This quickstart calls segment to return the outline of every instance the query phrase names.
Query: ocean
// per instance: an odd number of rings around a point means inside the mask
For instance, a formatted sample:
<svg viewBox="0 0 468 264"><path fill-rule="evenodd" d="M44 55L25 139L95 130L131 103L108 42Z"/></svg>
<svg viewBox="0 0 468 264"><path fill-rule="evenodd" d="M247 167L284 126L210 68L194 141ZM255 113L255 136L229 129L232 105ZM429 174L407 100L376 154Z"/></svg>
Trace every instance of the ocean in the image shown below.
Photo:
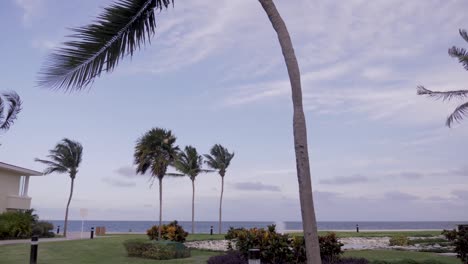
<svg viewBox="0 0 468 264"><path fill-rule="evenodd" d="M421 230L435 229L438 230L455 228L459 224L468 224L468 221L434 221L382 222L356 221L318 221L318 230L355 230L357 223L361 231L370 230L402 230L406 229ZM84 230L89 231L91 227L105 226L107 232L144 232L152 226L157 224L157 221L100 221L86 220L84 223ZM292 222L288 221L284 222L253 222L231 221L222 222L222 231L225 232L231 227L258 228L265 228L269 225L276 224L278 231L289 230L302 230L302 222ZM209 233L212 225L215 234L218 230L218 221L197 221L195 224L195 233ZM82 220L70 220L68 230L72 232L81 231ZM179 223L186 231L190 231L192 226L190 221L179 221ZM63 220L49 220L56 228L59 224L63 229ZM165 224L169 223L164 221Z"/></svg>

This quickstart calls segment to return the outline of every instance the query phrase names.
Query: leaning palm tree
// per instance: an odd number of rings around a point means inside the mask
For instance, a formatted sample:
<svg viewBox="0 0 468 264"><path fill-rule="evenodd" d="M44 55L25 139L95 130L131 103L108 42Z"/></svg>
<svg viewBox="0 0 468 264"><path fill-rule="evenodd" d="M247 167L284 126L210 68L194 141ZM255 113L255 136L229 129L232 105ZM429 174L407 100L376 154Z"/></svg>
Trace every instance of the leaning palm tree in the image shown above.
<svg viewBox="0 0 468 264"><path fill-rule="evenodd" d="M468 90L442 91L434 91L427 89L423 86L417 86L417 95L426 95L433 98L437 99L441 99L444 101L448 101L454 99L466 99L468 96ZM464 117L468 116L468 102L465 102L457 107L452 114L450 114L446 121L446 126L451 127L454 122L460 122ZM454 58L457 58L459 62L463 65L466 70L468 70L468 51L463 48L458 48L454 46L448 50L449 55ZM466 30L460 29L459 32L462 38L468 43L468 34Z"/></svg>
<svg viewBox="0 0 468 264"><path fill-rule="evenodd" d="M227 148L225 148L219 144L215 144L211 149L209 154L204 155L206 159L206 164L212 169L217 171L221 177L221 191L219 209L219 235L222 231L222 204L224 188L224 177L232 159L234 157L234 153L230 153Z"/></svg>
<svg viewBox="0 0 468 264"><path fill-rule="evenodd" d="M105 9L94 24L74 29L73 40L64 43L64 47L56 50L49 58L40 72L39 81L40 86L56 89L73 90L80 90L92 84L95 78L106 72L111 72L125 55L132 56L135 51L148 42L155 31L156 23L154 10L166 8L175 1L171 0L119 0ZM312 191L305 117L303 109L301 81L299 68L288 30L272 0L259 0L277 34L288 72L291 85L294 115L293 120L297 175L299 186L299 192L304 233L308 263L321 263L315 214Z"/></svg>
<svg viewBox="0 0 468 264"><path fill-rule="evenodd" d="M136 172L140 174L145 174L148 170L151 175L152 183L157 177L159 185L159 226L158 239L161 239L162 215L162 179L167 175L167 170L169 166L173 165L177 157L179 150L178 146L175 145L176 138L171 131L160 128L153 128L146 133L140 138L138 139L135 147L134 160L135 165L137 165Z"/></svg>
<svg viewBox="0 0 468 264"><path fill-rule="evenodd" d="M67 234L68 218L69 207L72 199L74 187L74 182L82 159L83 147L79 142L75 141L65 138L56 145L54 149L50 150L48 156L49 160L37 159L36 157L35 161L42 163L48 166L44 171L44 174L59 173L67 173L71 179L71 184L69 198L66 207L65 216L65 220L63 233L66 238Z"/></svg>
<svg viewBox="0 0 468 264"><path fill-rule="evenodd" d="M175 162L175 168L181 173L189 177L192 183L192 229L191 231L193 235L195 232L195 220L194 222L195 216L195 180L198 175L203 172L207 172L209 171L202 168L203 164L203 156L199 155L195 147L190 146L186 146L183 152L180 152L176 161Z"/></svg>
<svg viewBox="0 0 468 264"><path fill-rule="evenodd" d="M17 116L21 110L21 106L22 102L19 96L16 92L9 92L0 94L0 131L4 131L8 130L15 120Z"/></svg>

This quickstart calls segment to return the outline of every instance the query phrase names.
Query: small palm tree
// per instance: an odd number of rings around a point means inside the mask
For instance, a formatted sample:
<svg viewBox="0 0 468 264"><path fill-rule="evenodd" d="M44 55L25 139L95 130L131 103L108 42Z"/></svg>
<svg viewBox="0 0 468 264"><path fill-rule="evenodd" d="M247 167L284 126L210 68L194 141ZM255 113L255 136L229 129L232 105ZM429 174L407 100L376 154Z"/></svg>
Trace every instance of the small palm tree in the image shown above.
<svg viewBox="0 0 468 264"><path fill-rule="evenodd" d="M75 141L65 138L55 146L55 148L49 151L49 155L47 156L50 160L35 159L35 161L45 164L48 166L44 171L44 174L59 173L67 173L71 179L70 195L66 207L64 229L64 236L67 236L68 215L70 203L72 199L74 186L74 181L78 172L78 169L82 160L83 147L79 142Z"/></svg>
<svg viewBox="0 0 468 264"><path fill-rule="evenodd" d="M198 175L203 172L207 172L209 171L202 168L203 164L203 156L199 155L195 147L190 146L186 146L184 151L179 154L178 158L175 163L175 168L184 175L188 176L192 182L192 234L196 233L195 232L195 220L194 222L195 214L195 204L194 206L195 198L195 180Z"/></svg>
<svg viewBox="0 0 468 264"><path fill-rule="evenodd" d="M426 95L433 98L438 99L442 99L443 101L455 99L466 99L468 96L468 90L442 91L434 91L427 89L423 86L417 86L417 95ZM460 122L464 117L468 116L468 102L465 102L457 107L452 114L450 114L446 121L446 126L451 127L454 122ZM463 48L458 48L454 46L448 50L449 55L454 58L457 58L459 62L463 65L466 70L468 70L468 51ZM462 38L468 43L468 34L466 30L459 29L459 32Z"/></svg>
<svg viewBox="0 0 468 264"><path fill-rule="evenodd" d="M13 123L17 117L18 113L21 111L21 107L22 103L20 98L18 94L14 92L7 92L9 93L4 93L0 95L0 131L4 131L8 130Z"/></svg>
<svg viewBox="0 0 468 264"><path fill-rule="evenodd" d="M218 172L221 177L221 190L219 210L219 235L222 231L222 203L224 188L224 177L232 159L234 157L234 153L230 153L227 148L225 148L219 144L215 144L211 149L209 154L204 155L207 160L205 161L208 166L214 170L218 171Z"/></svg>
<svg viewBox="0 0 468 264"><path fill-rule="evenodd" d="M178 176L175 174L168 174L167 171L168 167L174 165L174 161L176 160L179 150L178 146L175 146L176 138L171 131L160 128L153 128L146 133L142 137L138 139L135 147L134 160L135 165L137 165L136 172L140 174L145 174L148 170L154 182L157 177L159 184L159 227L158 239L161 239L162 213L162 181L165 176Z"/></svg>

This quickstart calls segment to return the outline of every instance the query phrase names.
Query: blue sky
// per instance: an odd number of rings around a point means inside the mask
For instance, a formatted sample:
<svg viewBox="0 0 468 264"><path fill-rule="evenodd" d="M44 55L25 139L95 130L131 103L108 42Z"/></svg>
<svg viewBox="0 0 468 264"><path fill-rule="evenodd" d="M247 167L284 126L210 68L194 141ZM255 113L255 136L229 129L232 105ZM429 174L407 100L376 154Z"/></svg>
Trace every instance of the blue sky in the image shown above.
<svg viewBox="0 0 468 264"><path fill-rule="evenodd" d="M72 219L79 219L79 208L89 208L89 219L156 220L157 191L149 187L148 176L135 176L131 165L135 140L151 127L163 127L173 130L181 147L190 144L205 154L214 143L220 143L237 153L226 177L224 216L226 220L300 220L300 214L292 133L292 106L286 70L275 34L259 3L253 0L177 1L175 7L157 14L158 30L152 43L124 62L113 72L98 79L90 90L78 93L64 93L35 87L37 73L50 50L65 40L68 28L88 24L109 1L8 0L0 2L0 31L4 37L1 42L0 89L18 91L24 102L24 109L12 129L1 136L0 161L40 170L44 169L33 158L43 157L63 136L80 141L84 147L83 163L77 179L71 214ZM431 89L463 89L468 76L463 67L447 55L447 49L454 45L465 47L457 29L467 27L466 1L337 1L277 0L277 5L289 28L301 69L317 215L319 220L468 220L468 166L462 152L468 145L468 124L458 125L451 129L444 127L445 119L456 103L435 102L416 96L415 86L422 84ZM41 218L61 220L69 189L69 178L65 175L50 175L31 180L30 194ZM189 220L190 216L191 187L189 179L168 179L164 179L164 219ZM216 220L221 178L215 174L206 174L197 179L197 220Z"/></svg>

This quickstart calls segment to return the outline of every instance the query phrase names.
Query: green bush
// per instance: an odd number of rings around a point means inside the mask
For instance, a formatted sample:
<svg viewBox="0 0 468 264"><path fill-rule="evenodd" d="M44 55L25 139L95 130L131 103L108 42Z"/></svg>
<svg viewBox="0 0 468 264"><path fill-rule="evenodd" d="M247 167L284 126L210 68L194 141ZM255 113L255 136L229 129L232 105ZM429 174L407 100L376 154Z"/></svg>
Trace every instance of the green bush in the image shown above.
<svg viewBox="0 0 468 264"><path fill-rule="evenodd" d="M248 257L249 249L255 248L260 249L260 257L262 263L306 263L306 257L305 242L303 237L295 237L291 238L287 235L276 233L275 226L273 225L266 230L256 228L232 231L230 235L235 237L235 241L234 241L236 248L245 258ZM319 238L320 242L320 247L322 259L330 261L337 260L342 252L341 249L342 244L337 240L335 233L331 233Z"/></svg>
<svg viewBox="0 0 468 264"><path fill-rule="evenodd" d="M323 236L319 236L320 251L322 259L326 260L330 262L334 262L338 260L343 252L342 252L341 248L343 244L339 242L337 238L335 233L328 233L327 235Z"/></svg>
<svg viewBox="0 0 468 264"><path fill-rule="evenodd" d="M407 246L409 245L409 241L408 237L404 236L393 236L395 237L391 237L389 243L390 246Z"/></svg>
<svg viewBox="0 0 468 264"><path fill-rule="evenodd" d="M186 231L180 225L179 226L177 221L173 221L167 225L162 225L161 234L161 238L164 240L168 240L178 242L185 242L187 235L188 237L188 232L184 232ZM154 226L147 230L147 234L151 241L152 240L157 240L158 238L159 226L154 225L156 226Z"/></svg>
<svg viewBox="0 0 468 264"><path fill-rule="evenodd" d="M38 236L43 238L47 238L54 237L55 235L52 230L54 229L54 227L52 223L44 221L40 221L32 225L32 235Z"/></svg>
<svg viewBox="0 0 468 264"><path fill-rule="evenodd" d="M229 240L236 239L241 232L245 232L247 230L244 228L238 228L230 227L226 235L225 234L225 239Z"/></svg>
<svg viewBox="0 0 468 264"><path fill-rule="evenodd" d="M32 228L33 224L35 224L37 220L37 216L33 214L32 210L22 212L22 211L9 212L5 212L0 215L0 239L16 239L29 238L32 233Z"/></svg>
<svg viewBox="0 0 468 264"><path fill-rule="evenodd" d="M138 257L152 259L160 260L164 260L180 258L185 258L190 257L190 250L185 247L182 243L170 241L150 241L138 239L134 239L132 240L128 240L124 242L124 246L126 250L129 257Z"/></svg>
<svg viewBox="0 0 468 264"><path fill-rule="evenodd" d="M442 233L448 240L452 242L455 247L454 253L455 252L457 253L457 257L461 259L464 263L468 261L468 230L466 229L457 230L453 229L455 230L444 230Z"/></svg>

